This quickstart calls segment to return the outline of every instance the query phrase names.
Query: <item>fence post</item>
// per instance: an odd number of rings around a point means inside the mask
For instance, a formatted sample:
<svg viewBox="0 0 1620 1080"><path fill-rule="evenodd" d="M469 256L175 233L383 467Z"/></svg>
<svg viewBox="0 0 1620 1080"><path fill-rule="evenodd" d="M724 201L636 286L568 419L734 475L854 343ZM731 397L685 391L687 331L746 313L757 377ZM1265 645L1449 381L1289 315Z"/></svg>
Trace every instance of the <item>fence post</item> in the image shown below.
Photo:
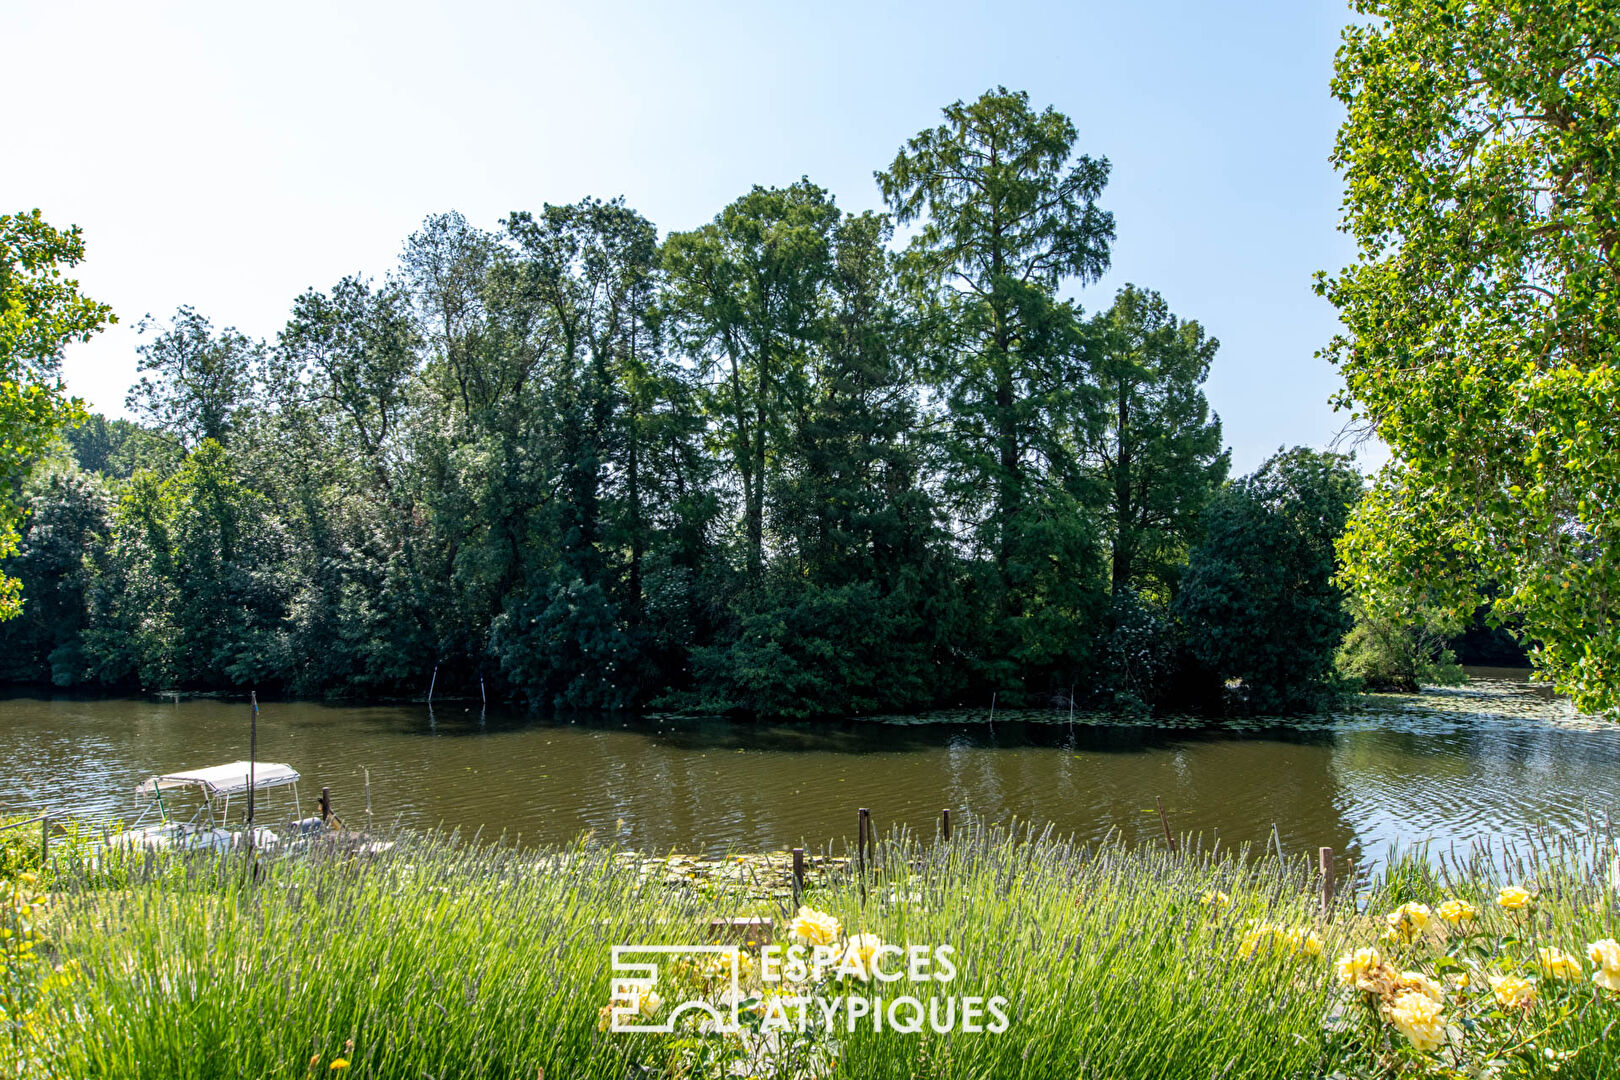
<svg viewBox="0 0 1620 1080"><path fill-rule="evenodd" d="M800 847L792 848L792 886L794 904L799 904L804 888L805 870L805 862L804 849Z"/></svg>
<svg viewBox="0 0 1620 1080"><path fill-rule="evenodd" d="M942 809L941 822L941 833L943 841L948 842L951 838L951 812L949 808Z"/></svg>
<svg viewBox="0 0 1620 1080"><path fill-rule="evenodd" d="M1333 848L1324 846L1319 848L1319 866L1321 874L1321 906L1324 917L1328 915L1331 909L1335 894L1335 866Z"/></svg>
<svg viewBox="0 0 1620 1080"><path fill-rule="evenodd" d="M1171 830L1167 815L1162 802L1162 797L1155 795L1155 801L1168 848L1174 853L1177 849L1177 845Z"/></svg>

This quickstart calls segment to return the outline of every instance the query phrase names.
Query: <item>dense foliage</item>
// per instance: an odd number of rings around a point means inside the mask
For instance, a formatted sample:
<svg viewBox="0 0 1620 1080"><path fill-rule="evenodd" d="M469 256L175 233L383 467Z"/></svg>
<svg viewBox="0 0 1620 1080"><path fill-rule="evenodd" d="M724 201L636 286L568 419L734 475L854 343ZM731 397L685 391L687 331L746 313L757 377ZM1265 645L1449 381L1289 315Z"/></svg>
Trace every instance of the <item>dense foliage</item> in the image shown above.
<svg viewBox="0 0 1620 1080"><path fill-rule="evenodd" d="M182 306L171 322L142 321L141 376L128 401L138 422L92 419L39 461L22 495L32 513L15 566L31 597L28 615L4 629L7 677L73 686L281 689L294 694L487 694L565 710L656 706L794 717L900 710L991 699L1010 705L1077 698L1145 708L1239 679L1262 707L1308 705L1332 674L1331 653L1343 629L1330 547L1356 484L1340 464L1294 453L1222 497L1228 458L1201 388L1218 344L1151 291L1130 286L1094 317L1064 292L1106 269L1115 223L1099 206L1109 166L1075 152L1072 124L1000 89L945 111L945 123L910 140L878 182L895 215L848 213L811 181L748 191L701 228L665 235L619 199L515 212L489 233L453 213L429 217L405 245L397 272L381 282L350 278L298 297L277 340L261 343ZM1232 637L1232 606L1270 620L1266 634ZM1316 521L1266 485L1290 482ZM1220 648L1181 646L1218 623ZM1190 554L1195 600L1177 601ZM895 224L913 226L910 244L894 244Z"/></svg>
<svg viewBox="0 0 1620 1080"><path fill-rule="evenodd" d="M1496 623L1517 621L1536 642L1531 658L1587 710L1620 709L1620 441L1614 436L1620 398L1620 19L1613 4L1591 0L1359 0L1355 8L1369 18L1346 30L1333 90L1349 110L1334 153L1347 178L1345 229L1358 241L1359 262L1320 286L1338 307L1346 329L1329 350L1347 379L1343 400L1389 447L1393 457L1354 519L1344 545L1349 579L1374 617L1409 623L1427 611L1464 623L1486 602Z"/></svg>
<svg viewBox="0 0 1620 1080"><path fill-rule="evenodd" d="M87 339L114 318L109 308L81 295L76 281L63 277L62 270L76 265L84 256L83 238L76 227L63 232L51 227L36 209L30 213L0 214L0 560L17 550L19 515L13 487L28 472L31 460L48 446L65 423L83 417L78 403L64 397L59 374L62 347L70 341ZM0 572L0 620L14 618L21 609L19 581Z"/></svg>

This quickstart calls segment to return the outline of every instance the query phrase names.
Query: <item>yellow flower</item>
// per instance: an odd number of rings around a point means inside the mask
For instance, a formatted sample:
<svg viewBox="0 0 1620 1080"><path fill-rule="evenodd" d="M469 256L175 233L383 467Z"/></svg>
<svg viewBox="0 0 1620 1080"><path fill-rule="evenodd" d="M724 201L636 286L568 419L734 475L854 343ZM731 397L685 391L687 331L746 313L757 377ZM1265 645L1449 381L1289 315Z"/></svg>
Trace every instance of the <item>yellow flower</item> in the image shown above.
<svg viewBox="0 0 1620 1080"><path fill-rule="evenodd" d="M790 931L795 938L813 945L829 945L836 941L842 929L839 920L827 913L817 911L807 906L801 906L797 915L790 923Z"/></svg>
<svg viewBox="0 0 1620 1080"><path fill-rule="evenodd" d="M341 1058L336 1058L328 1065L329 1071L336 1070L345 1070L349 1067L350 1063L347 1059Z"/></svg>
<svg viewBox="0 0 1620 1080"><path fill-rule="evenodd" d="M876 951L883 943L878 935L867 933L851 936L847 955L857 957L865 978L871 978L873 958Z"/></svg>
<svg viewBox="0 0 1620 1080"><path fill-rule="evenodd" d="M1555 947L1542 947L1537 950L1539 963L1544 974L1553 979L1579 979L1584 972L1580 959L1574 955L1567 953Z"/></svg>
<svg viewBox="0 0 1620 1080"><path fill-rule="evenodd" d="M1537 991L1533 980L1514 975L1489 977L1489 982L1498 1000L1503 1006L1528 1008L1535 1000Z"/></svg>
<svg viewBox="0 0 1620 1080"><path fill-rule="evenodd" d="M1477 910L1471 903L1453 898L1447 900L1440 905L1437 912L1442 919L1453 926L1457 926L1465 922L1474 921L1477 917Z"/></svg>
<svg viewBox="0 0 1620 1080"><path fill-rule="evenodd" d="M1590 943L1588 947L1588 955L1598 970L1594 974L1594 981L1606 989L1620 992L1620 943L1611 938Z"/></svg>
<svg viewBox="0 0 1620 1080"><path fill-rule="evenodd" d="M1510 911L1519 911L1530 905L1533 898L1531 893L1523 887L1518 885L1511 885L1499 889L1497 903L1504 909Z"/></svg>
<svg viewBox="0 0 1620 1080"><path fill-rule="evenodd" d="M1386 1007L1385 1013L1389 1021L1422 1053L1437 1050L1446 1040L1447 1035L1442 1004L1427 994L1416 990L1408 990L1399 994L1393 1003Z"/></svg>
<svg viewBox="0 0 1620 1080"><path fill-rule="evenodd" d="M1341 984L1348 985L1354 984L1357 980L1382 962L1382 957L1375 948L1363 948L1341 955L1336 964L1336 972L1338 980Z"/></svg>
<svg viewBox="0 0 1620 1080"><path fill-rule="evenodd" d="M1420 903L1407 902L1385 917L1391 939L1410 942L1428 926L1431 920L1432 912L1428 906Z"/></svg>
<svg viewBox="0 0 1620 1080"><path fill-rule="evenodd" d="M1232 902L1230 896L1222 890L1213 890L1204 891L1200 899L1201 903L1218 911L1230 908Z"/></svg>
<svg viewBox="0 0 1620 1080"><path fill-rule="evenodd" d="M1420 993L1437 1003L1444 1003L1444 994L1442 986L1432 978L1422 972L1412 971L1405 971L1400 974L1399 986L1403 992L1415 992Z"/></svg>

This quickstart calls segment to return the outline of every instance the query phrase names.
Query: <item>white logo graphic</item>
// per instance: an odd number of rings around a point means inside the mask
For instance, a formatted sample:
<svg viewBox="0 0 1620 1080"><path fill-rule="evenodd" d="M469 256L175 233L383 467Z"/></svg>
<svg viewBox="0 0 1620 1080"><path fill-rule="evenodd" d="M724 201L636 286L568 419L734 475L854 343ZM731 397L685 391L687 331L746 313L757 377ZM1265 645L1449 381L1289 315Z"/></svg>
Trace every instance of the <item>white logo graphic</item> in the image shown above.
<svg viewBox="0 0 1620 1080"><path fill-rule="evenodd" d="M616 945L612 947L613 982L610 1030L616 1033L672 1033L683 1016L696 1012L707 1014L713 1023L706 1028L716 1033L733 1034L740 1031L741 973L743 951L741 945ZM656 961L636 963L626 959L635 956L679 957L702 956L729 974L729 991L721 995L719 1006L701 999L692 999L678 1004L660 1024L640 1022L657 1011L658 998L655 989L658 983L661 965Z"/></svg>

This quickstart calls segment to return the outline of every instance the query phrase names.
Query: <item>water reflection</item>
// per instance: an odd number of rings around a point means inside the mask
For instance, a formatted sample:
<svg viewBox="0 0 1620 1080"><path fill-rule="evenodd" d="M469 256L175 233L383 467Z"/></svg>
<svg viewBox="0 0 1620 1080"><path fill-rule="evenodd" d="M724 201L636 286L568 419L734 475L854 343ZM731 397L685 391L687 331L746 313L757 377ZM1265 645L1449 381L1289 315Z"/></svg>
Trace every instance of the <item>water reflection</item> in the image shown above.
<svg viewBox="0 0 1620 1080"><path fill-rule="evenodd" d="M362 815L365 766L378 819L520 835L526 841L563 842L585 831L647 850L717 851L822 844L852 833L858 806L870 807L880 828L899 823L931 834L942 806L965 818L1033 823L1087 839L1113 832L1141 841L1161 834L1154 797L1162 798L1174 829L1228 845L1265 843L1274 824L1286 850L1330 846L1356 857L1381 855L1388 844L1427 838L1460 842L1534 826L1573 827L1620 804L1620 733L1555 725L1551 703L1499 685L1354 712L1302 730L1274 727L1236 733L998 717L994 727L960 718L898 724L752 725L655 717L637 720L550 722L492 709L266 703L260 717L260 757L289 762L304 774L306 800L325 784L350 821ZM0 702L0 735L5 739L0 810L129 816L133 785L151 774L246 757L247 706L236 702L12 698Z"/></svg>

